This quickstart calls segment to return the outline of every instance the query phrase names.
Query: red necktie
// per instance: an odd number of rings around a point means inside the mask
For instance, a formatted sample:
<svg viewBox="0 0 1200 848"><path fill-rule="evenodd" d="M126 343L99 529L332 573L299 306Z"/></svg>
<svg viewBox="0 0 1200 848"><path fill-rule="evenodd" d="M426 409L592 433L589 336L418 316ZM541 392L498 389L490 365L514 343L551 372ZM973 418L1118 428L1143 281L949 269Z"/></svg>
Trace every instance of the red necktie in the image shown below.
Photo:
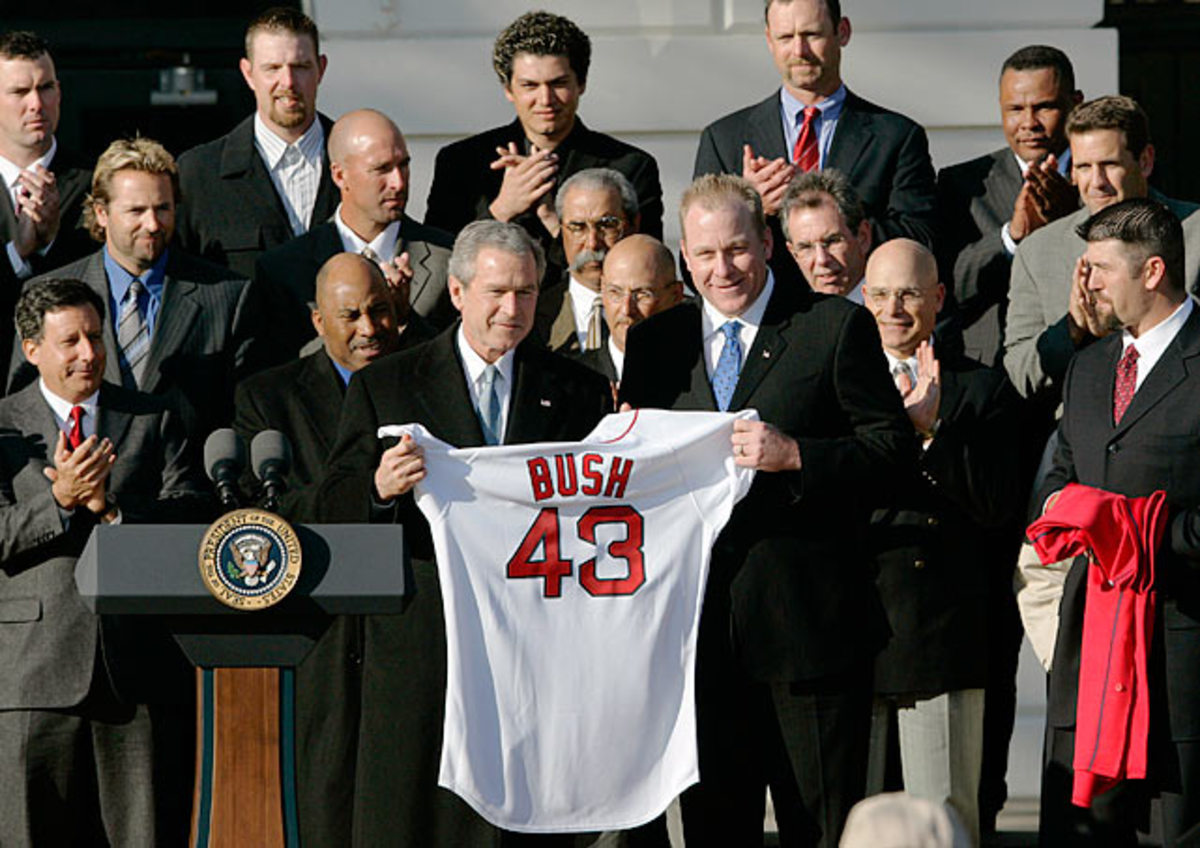
<svg viewBox="0 0 1200 848"><path fill-rule="evenodd" d="M819 162L819 154L817 134L815 130L815 122L820 110L814 106L804 108L804 120L793 151L793 162L802 172L809 172L817 170Z"/></svg>
<svg viewBox="0 0 1200 848"><path fill-rule="evenodd" d="M69 417L70 425L70 429L68 435L68 445L73 450L78 448L83 441L82 424L82 418L84 411L81 406L77 405L72 407Z"/></svg>
<svg viewBox="0 0 1200 848"><path fill-rule="evenodd" d="M1137 362L1139 354L1135 346L1131 344L1126 348L1124 353L1117 365L1113 399L1113 412L1114 426L1120 423L1132 400L1135 392L1137 376Z"/></svg>

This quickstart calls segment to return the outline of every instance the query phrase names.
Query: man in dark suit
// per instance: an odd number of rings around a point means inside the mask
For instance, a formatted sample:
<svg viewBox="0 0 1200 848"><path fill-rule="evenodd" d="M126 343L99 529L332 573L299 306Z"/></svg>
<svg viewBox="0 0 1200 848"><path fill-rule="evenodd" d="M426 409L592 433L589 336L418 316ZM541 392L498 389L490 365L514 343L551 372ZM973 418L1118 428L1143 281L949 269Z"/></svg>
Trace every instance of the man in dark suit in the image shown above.
<svg viewBox="0 0 1200 848"><path fill-rule="evenodd" d="M322 349L298 360L252 375L236 387L234 428L247 442L264 429L283 431L292 445L292 461L277 511L291 522L310 520L316 512L312 499L334 440L349 377L367 364L395 350L422 341L407 330L400 335L391 295L379 265L357 254L339 253L328 259L316 277L315 306L310 317L322 342ZM305 845L347 845L351 838L362 668L362 619L348 616L336 618L296 671L296 746L298 808L301 838ZM243 490L256 492L254 481L243 479Z"/></svg>
<svg viewBox="0 0 1200 848"><path fill-rule="evenodd" d="M402 133L388 117L374 110L357 110L340 117L329 135L330 169L342 201L330 219L314 226L307 233L265 253L257 262L255 281L261 283L272 306L275 339L272 355L281 362L289 359L314 336L311 309L317 272L331 256L345 251L371 256L382 268L397 292L397 316L402 324L409 323L410 312L415 313L417 325L426 319L439 330L455 320L446 285L446 267L453 239L448 233L421 224L404 213L408 197L410 157Z"/></svg>
<svg viewBox="0 0 1200 848"><path fill-rule="evenodd" d="M513 122L444 147L438 154L426 212L426 223L456 233L471 221L488 218L519 223L543 246L551 268L561 271L565 266L561 248L557 243L560 225L555 209L555 189L575 172L594 167L613 168L627 176L638 196L641 231L662 237L663 200L657 164L651 154L586 127L576 113L587 82L591 51L589 37L567 18L546 12L528 12L499 34L493 50L493 65L508 100L513 103L517 116Z"/></svg>
<svg viewBox="0 0 1200 848"><path fill-rule="evenodd" d="M313 224L327 220L337 206L337 193L331 179L325 140L332 123L316 112L317 89L326 67L326 57L320 53L316 24L297 9L276 7L263 12L248 25L245 38L245 57L240 60L240 71L256 97L256 111L227 134L183 153L179 160L182 195L178 231L182 248L248 278L253 274L256 259L267 250L306 232Z"/></svg>
<svg viewBox="0 0 1200 848"><path fill-rule="evenodd" d="M1031 232L1078 209L1078 193L1069 180L1070 155L1066 131L1067 113L1082 100L1069 58L1058 48L1034 44L1017 50L1003 64L999 82L999 102L1006 147L986 155L942 169L938 174L939 256L942 280L953 280L953 332L962 335L965 354L990 366L1002 364L1004 316L1012 261L1017 245Z"/></svg>
<svg viewBox="0 0 1200 848"><path fill-rule="evenodd" d="M450 263L450 292L463 320L430 342L383 359L361 370L349 385L327 471L318 495L324 521L401 521L411 550L415 596L402 616L367 618L363 681L363 706L355 794L355 844L415 846L492 844L496 832L456 796L437 786L445 680L445 628L429 530L409 491L424 474L420 448L410 440L378 439L379 425L419 422L438 438L457 446L580 439L612 408L607 382L582 366L551 353L530 340L538 285L545 268L540 250L519 225L488 220L471 224L458 236ZM493 412L481 416L480 406Z"/></svg>
<svg viewBox="0 0 1200 848"><path fill-rule="evenodd" d="M33 32L13 31L0 35L0 90L6 93L0 100L0 174L4 190L0 192L0 238L7 256L0 258L0 315L11 315L22 282L40 272L62 265L90 251L92 245L80 223L83 204L90 180L90 169L76 156L59 148L55 136L60 113L61 91L47 43ZM4 356L13 345L12 325L5 321L0 329L0 356Z"/></svg>
<svg viewBox="0 0 1200 848"><path fill-rule="evenodd" d="M765 786L770 785L782 843L835 846L850 807L863 796L871 699L871 661L886 638L886 622L871 577L864 541L868 513L864 496L913 461L916 441L886 367L870 314L844 300L781 284L767 269L772 242L758 194L750 183L733 175L709 175L695 181L681 199L682 252L703 301L664 311L635 326L629 335L620 398L638 408L758 410L761 422L736 422L732 448L737 463L762 471L715 544L700 628L696 687L700 782L682 795L687 845L761 845Z"/></svg>
<svg viewBox="0 0 1200 848"><path fill-rule="evenodd" d="M840 75L840 55L852 35L849 19L842 16L839 0L772 0L766 4L766 42L784 82L780 90L759 103L721 118L703 130L695 162L694 175L721 173L739 174L752 183L762 196L776 242L782 241L776 212L794 172L831 168L844 172L858 194L872 223L875 244L902 235L932 246L935 223L935 180L924 130L908 118L864 100L845 88ZM788 252L779 249L772 257L772 269L784 284L802 280Z"/></svg>
<svg viewBox="0 0 1200 848"><path fill-rule="evenodd" d="M154 140L142 138L113 142L97 161L86 220L93 237L105 246L89 256L56 270L53 275L81 279L102 297L112 318L103 322L104 342L109 351L104 376L107 381L153 394L181 394L189 437L199 445L211 430L231 421L234 377L252 364L251 342L262 329L253 286L223 268L195 259L176 247L168 248L174 228L178 184L177 168L171 155ZM24 386L35 376L29 366L13 365L8 382L10 393Z"/></svg>
<svg viewBox="0 0 1200 848"><path fill-rule="evenodd" d="M1018 472L1017 396L1002 373L956 354L935 350L933 330L946 293L932 251L909 239L893 239L874 252L866 268L865 300L879 328L885 356L913 427L925 444L916 470L898 482L872 518L871 541L877 572L876 580L893 635L875 662L875 710L871 742L873 772L882 779L892 713L896 715L905 792L953 806L975 845L980 840L979 791L983 753L988 642L995 623L988 621L989 598L997 574L1011 578L1012 563L1009 524L1022 508L1027 491ZM869 781L871 791L883 790L882 780Z"/></svg>
<svg viewBox="0 0 1200 848"><path fill-rule="evenodd" d="M193 720L187 686L191 671L168 638L131 623L98 618L85 609L74 583L75 564L93 527L101 523L197 519L205 510L180 423L159 399L101 382L104 373L103 300L79 280L55 279L33 283L22 295L15 311L23 353L37 370L39 381L0 401L0 670L0 839L4 845L107 845L152 846L185 842L192 773L188 729Z"/></svg>
<svg viewBox="0 0 1200 848"><path fill-rule="evenodd" d="M570 355L602 349L605 337L601 291L602 266L608 253L621 239L638 230L639 220L637 194L630 182L619 172L609 168L591 168L572 175L562 185L556 197L556 213L561 223L561 240L566 270L539 294L534 329L552 351Z"/></svg>
<svg viewBox="0 0 1200 848"><path fill-rule="evenodd" d="M683 285L677 277L675 258L662 242L648 235L634 234L615 245L604 260L601 289L605 322L608 332L606 341L599 348L579 354L576 360L606 377L615 385L620 381L624 363L627 335L630 328L650 316L678 304L684 298Z"/></svg>
<svg viewBox="0 0 1200 848"><path fill-rule="evenodd" d="M1076 482L1133 498L1165 489L1169 523L1156 556L1156 603L1149 663L1151 702L1148 788L1127 780L1095 799L1090 810L1071 806L1076 709L1088 559L1077 557L1067 577L1051 674L1047 710L1047 759L1041 795L1040 836L1042 845L1136 845L1135 827L1144 819L1144 788L1162 795L1164 845L1190 845L1200 831L1200 691L1195 684L1200 647L1200 590L1195 563L1200 557L1200 427L1200 315L1184 284L1184 237L1177 216L1152 199L1133 199L1105 207L1079 227L1090 269L1085 280L1098 320L1113 332L1075 356L1066 373L1063 414L1053 466L1034 502L1039 510L1065 484Z"/></svg>

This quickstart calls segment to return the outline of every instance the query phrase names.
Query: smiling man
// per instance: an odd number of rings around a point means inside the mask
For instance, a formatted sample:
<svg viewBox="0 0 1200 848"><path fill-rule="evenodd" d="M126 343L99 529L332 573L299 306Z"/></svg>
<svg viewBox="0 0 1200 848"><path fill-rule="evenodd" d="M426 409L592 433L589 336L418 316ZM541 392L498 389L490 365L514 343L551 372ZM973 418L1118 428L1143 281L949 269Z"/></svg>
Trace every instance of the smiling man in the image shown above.
<svg viewBox="0 0 1200 848"><path fill-rule="evenodd" d="M253 333L262 332L253 287L225 269L197 259L170 244L175 228L179 175L173 158L157 141L141 138L113 142L97 161L85 218L94 239L103 243L101 250L51 273L79 279L91 286L108 305L104 331L108 355L104 375L108 381L155 394L180 392L188 401L185 418L192 440L200 444L211 429L227 424L232 416L232 388L235 374L247 367ZM30 366L13 365L9 391L25 385L34 375Z"/></svg>
<svg viewBox="0 0 1200 848"><path fill-rule="evenodd" d="M858 194L871 223L874 243L902 235L932 245L934 228L934 175L924 129L908 118L864 100L846 88L840 74L842 51L851 41L852 28L838 0L770 0L765 5L765 34L767 46L783 83L779 90L761 102L719 119L704 129L695 159L694 176L713 173L741 174L760 194L777 243L783 241L777 213L788 184L795 173L833 168L843 172ZM790 254L781 250L772 255L771 266L782 283L798 282L800 275Z"/></svg>
<svg viewBox="0 0 1200 848"><path fill-rule="evenodd" d="M681 795L687 845L720 846L761 844L765 788L770 785L782 844L836 845L849 808L864 795L871 694L871 662L887 635L883 615L871 578L864 541L868 513L861 494L912 462L916 440L888 377L877 330L865 309L777 281L766 263L773 243L758 193L749 182L732 175L706 175L694 181L681 200L682 252L702 301L674 307L646 319L629 330L620 397L633 406L687 410L757 410L762 421L735 423L730 450L736 463L761 471L716 543L704 602L697 658L697 706L700 782Z"/></svg>
<svg viewBox="0 0 1200 848"><path fill-rule="evenodd" d="M1155 163L1148 118L1136 101L1124 96L1105 96L1078 106L1069 117L1066 130L1070 142L1072 171L1083 208L1038 230L1021 243L1013 259L1006 320L1004 364L1017 391L1025 397L1043 399L1050 408L1057 407L1067 367L1077 351L1110 332L1096 318L1086 287L1086 269L1081 259L1085 246L1076 229L1090 216L1122 200L1149 197L1167 205L1183 222L1187 261L1183 282L1188 291L1195 291L1200 263L1200 217L1195 204L1169 199L1147 185Z"/></svg>
<svg viewBox="0 0 1200 848"><path fill-rule="evenodd" d="M537 239L545 251L554 281L566 264L558 238L561 225L555 206L557 189L575 172L594 167L612 168L627 176L637 193L642 231L662 237L662 193L656 161L646 152L586 127L576 113L587 86L592 44L585 33L567 18L547 12L527 12L502 31L494 44L493 64L505 96L517 111L514 122L449 145L438 152L426 213L426 223L456 233L471 221L487 218L518 223Z"/></svg>
<svg viewBox="0 0 1200 848"><path fill-rule="evenodd" d="M179 157L180 179L185 201L181 206L178 237L183 248L249 277L259 254L307 231L313 225L327 220L338 202L331 178L325 142L332 123L316 111L317 90L326 67L326 57L320 53L318 31L313 21L297 9L275 8L263 12L246 27L245 57L240 60L240 70L255 98L256 112L224 136L191 149Z"/></svg>

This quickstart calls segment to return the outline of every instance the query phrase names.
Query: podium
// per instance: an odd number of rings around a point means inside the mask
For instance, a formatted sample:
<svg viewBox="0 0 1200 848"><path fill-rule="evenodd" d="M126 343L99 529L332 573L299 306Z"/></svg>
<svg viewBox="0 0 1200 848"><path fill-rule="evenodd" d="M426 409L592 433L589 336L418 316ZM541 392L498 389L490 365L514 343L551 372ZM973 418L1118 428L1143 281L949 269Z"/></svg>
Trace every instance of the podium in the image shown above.
<svg viewBox="0 0 1200 848"><path fill-rule="evenodd" d="M302 549L302 570L295 588L279 604L262 611L238 611L217 601L202 583L197 558L206 525L100 525L94 530L76 566L76 585L86 606L97 615L158 616L198 671L196 779L190 845L200 848L252 845L268 848L299 845L295 789L294 746L294 667L306 656L335 615L399 614L406 588L407 551L400 525L293 525Z"/></svg>

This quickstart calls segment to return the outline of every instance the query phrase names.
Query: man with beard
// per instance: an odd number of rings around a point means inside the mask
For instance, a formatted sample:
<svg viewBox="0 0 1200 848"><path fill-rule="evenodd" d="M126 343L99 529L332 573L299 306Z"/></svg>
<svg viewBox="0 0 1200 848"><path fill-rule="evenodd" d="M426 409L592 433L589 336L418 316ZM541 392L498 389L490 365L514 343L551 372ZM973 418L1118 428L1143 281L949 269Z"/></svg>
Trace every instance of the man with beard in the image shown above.
<svg viewBox="0 0 1200 848"><path fill-rule="evenodd" d="M547 288L539 297L535 329L549 349L559 353L572 354L599 349L607 334L603 318L603 305L600 289L603 264L609 250L625 236L637 231L640 223L637 194L629 180L618 171L606 168L594 168L578 172L563 183L556 199L556 211L561 224L561 238L567 269L562 281Z"/></svg>
<svg viewBox="0 0 1200 848"><path fill-rule="evenodd" d="M316 113L316 92L326 66L326 57L321 55L315 22L296 9L272 8L251 21L245 35L245 57L239 63L244 79L255 95L256 112L224 136L189 150L179 158L180 180L185 203L181 204L178 233L183 248L249 277L260 253L306 232L313 223L326 220L338 204L324 143L332 122Z"/></svg>
<svg viewBox="0 0 1200 848"><path fill-rule="evenodd" d="M406 215L410 174L410 157L402 132L385 114L367 108L345 114L334 124L329 137L330 171L342 199L331 219L313 226L308 233L264 254L257 263L255 279L263 284L277 321L271 332L276 338L271 355L279 362L292 357L315 335L310 317L317 272L333 256L344 251L363 255L377 263L387 278L395 300L396 318L406 337L429 337L455 320L456 313L448 297L446 269L453 238L447 233L424 225Z"/></svg>

